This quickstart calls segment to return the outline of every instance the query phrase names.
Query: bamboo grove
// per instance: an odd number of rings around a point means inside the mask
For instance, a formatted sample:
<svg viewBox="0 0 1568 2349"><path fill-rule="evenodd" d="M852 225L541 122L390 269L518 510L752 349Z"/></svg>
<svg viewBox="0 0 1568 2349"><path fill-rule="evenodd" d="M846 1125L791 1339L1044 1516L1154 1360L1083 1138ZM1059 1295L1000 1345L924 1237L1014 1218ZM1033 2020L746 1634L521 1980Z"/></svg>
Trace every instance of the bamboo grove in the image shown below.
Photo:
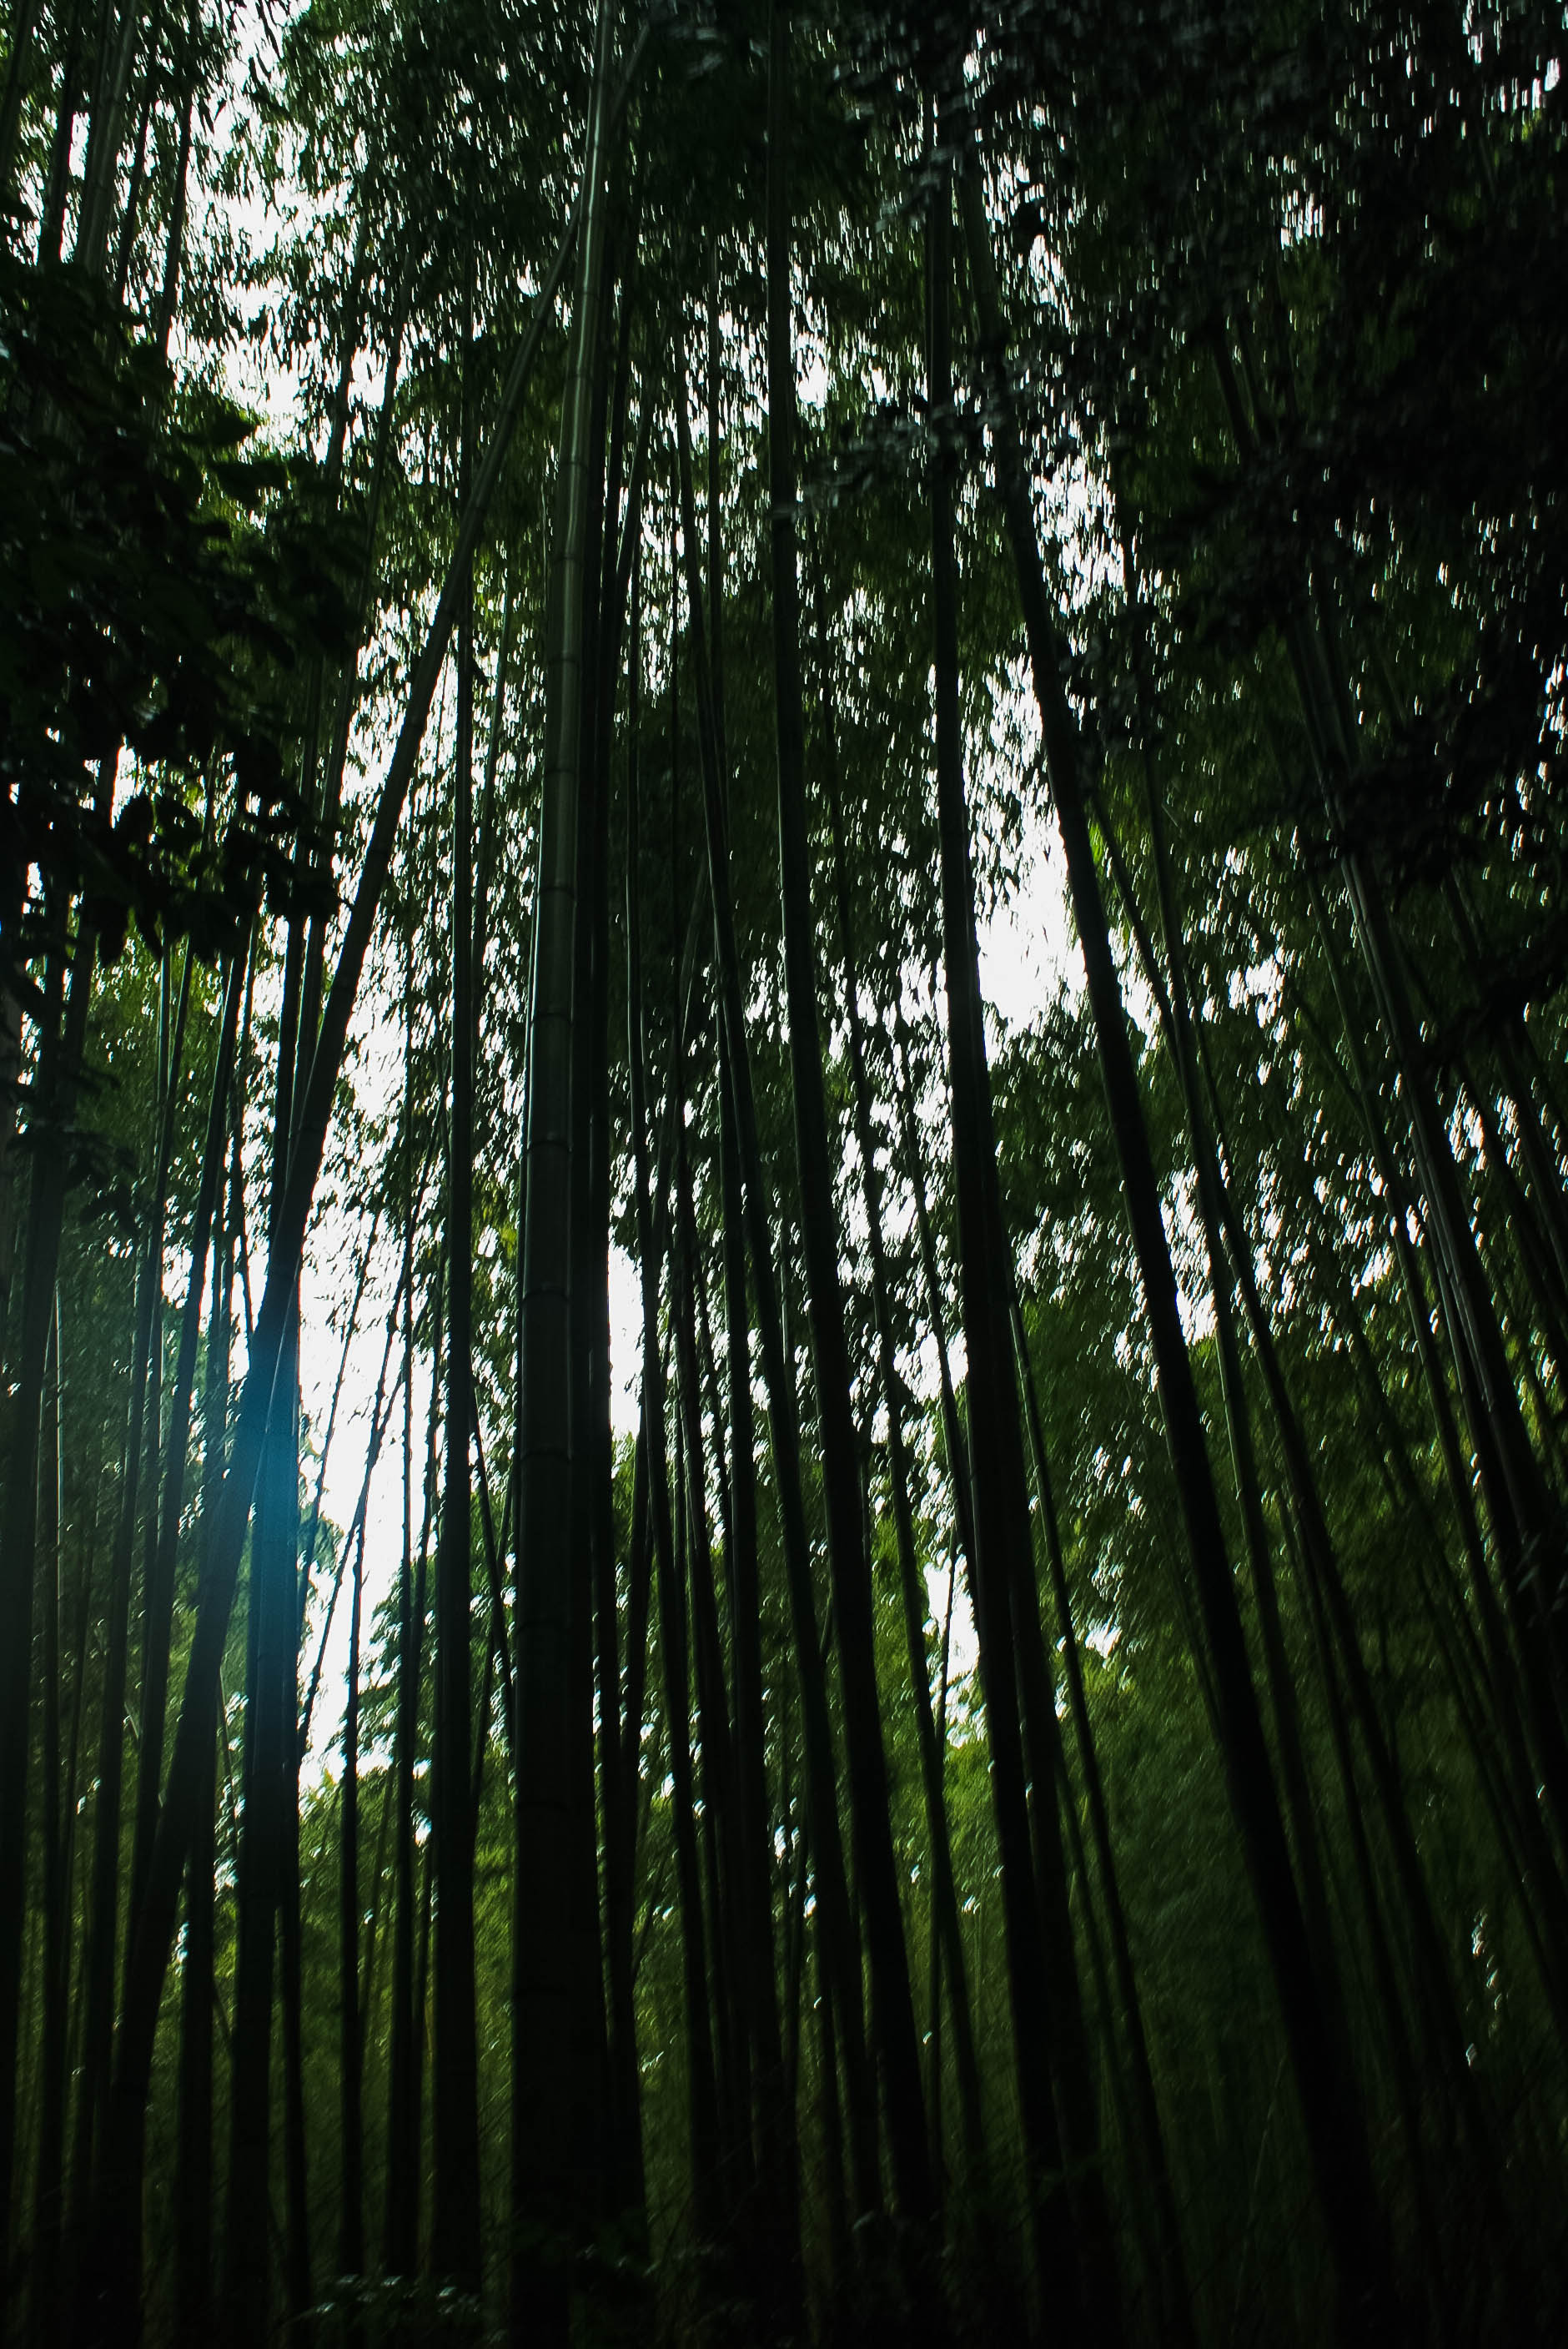
<svg viewBox="0 0 1568 2349"><path fill-rule="evenodd" d="M1006 0L985 9L478 0L11 0L0 105L0 2276L15 2344L732 2343L1475 2344L1559 2339L1568 2310L1568 1181L1563 769L1568 664L1563 13L1531 0Z"/></svg>

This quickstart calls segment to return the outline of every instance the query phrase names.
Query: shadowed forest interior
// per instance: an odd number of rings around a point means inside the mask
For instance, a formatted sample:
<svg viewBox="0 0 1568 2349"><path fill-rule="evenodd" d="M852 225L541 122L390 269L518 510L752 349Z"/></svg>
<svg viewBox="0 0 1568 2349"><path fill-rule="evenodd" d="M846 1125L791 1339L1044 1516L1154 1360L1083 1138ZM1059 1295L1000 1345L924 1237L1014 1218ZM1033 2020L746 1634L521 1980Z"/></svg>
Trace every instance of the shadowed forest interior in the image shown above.
<svg viewBox="0 0 1568 2349"><path fill-rule="evenodd" d="M1488 2349L1568 2333L1568 125L1562 0L10 0L0 62L0 2286L5 2349L422 2349L422 2345Z"/></svg>

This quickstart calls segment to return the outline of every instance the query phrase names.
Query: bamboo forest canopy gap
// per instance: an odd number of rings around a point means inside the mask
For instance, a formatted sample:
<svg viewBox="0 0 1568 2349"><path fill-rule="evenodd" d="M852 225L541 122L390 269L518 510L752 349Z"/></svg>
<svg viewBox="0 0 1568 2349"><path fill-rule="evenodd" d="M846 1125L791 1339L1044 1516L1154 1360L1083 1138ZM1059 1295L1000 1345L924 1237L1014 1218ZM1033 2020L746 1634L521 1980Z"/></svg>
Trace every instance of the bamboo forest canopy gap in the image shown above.
<svg viewBox="0 0 1568 2349"><path fill-rule="evenodd" d="M1481 2344L1558 2340L1568 2317L1568 1179L1563 778L1568 606L1562 6L1433 0L832 9L356 0L248 11L193 0L11 0L0 84L0 2285L7 2344L877 2343ZM1054 973L997 1016L986 940L1071 926Z"/></svg>

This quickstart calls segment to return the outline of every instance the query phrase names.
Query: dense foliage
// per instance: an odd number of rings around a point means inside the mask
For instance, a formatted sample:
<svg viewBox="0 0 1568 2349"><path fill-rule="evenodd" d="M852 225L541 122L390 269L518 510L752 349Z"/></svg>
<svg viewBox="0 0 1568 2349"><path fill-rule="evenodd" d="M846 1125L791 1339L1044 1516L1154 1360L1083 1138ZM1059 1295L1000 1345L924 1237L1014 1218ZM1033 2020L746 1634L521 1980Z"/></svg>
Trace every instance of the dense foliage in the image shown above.
<svg viewBox="0 0 1568 2349"><path fill-rule="evenodd" d="M532 0L294 0L280 8L12 0L0 100L0 2271L7 2342L628 2342L1544 2343L1568 2322L1568 1023L1564 15L1532 0L1006 0L993 7L542 9Z"/></svg>

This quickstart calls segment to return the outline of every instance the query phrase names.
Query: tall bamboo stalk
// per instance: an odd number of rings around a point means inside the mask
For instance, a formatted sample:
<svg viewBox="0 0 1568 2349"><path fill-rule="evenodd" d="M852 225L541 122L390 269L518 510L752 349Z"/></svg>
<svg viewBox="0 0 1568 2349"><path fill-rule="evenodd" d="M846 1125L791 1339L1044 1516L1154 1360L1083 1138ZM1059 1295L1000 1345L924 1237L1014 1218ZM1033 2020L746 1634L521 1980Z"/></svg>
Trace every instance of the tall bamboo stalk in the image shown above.
<svg viewBox="0 0 1568 2349"><path fill-rule="evenodd" d="M434 2273L469 2294L480 2282L479 2106L474 1933L474 1810L471 1780L471 1606L472 1236L474 1188L473 819L472 794L474 669L473 578L470 565L458 620L458 694L451 843L452 881L449 947L451 1090L447 1178L446 1461L436 1567L431 1861L436 1889L431 2266ZM459 512L467 504L472 453L472 252L469 248L465 295Z"/></svg>
<svg viewBox="0 0 1568 2349"><path fill-rule="evenodd" d="M597 455L592 446L593 370L603 288L614 7L601 0L583 180L583 220L553 515L546 657L546 732L529 1017L518 1464L518 1707L516 1895L513 1938L512 2334L550 2349L565 2343L568 2327L567 2262L577 2226L570 2173L576 2123L569 2060L574 1999L567 1905L581 1877L573 1839L585 1829L573 1796L578 1746L591 1744L591 1718L576 1719L571 1644L573 1610L588 1601L572 1551L571 1402L573 1381L569 1285L576 832L581 778L586 531Z"/></svg>

